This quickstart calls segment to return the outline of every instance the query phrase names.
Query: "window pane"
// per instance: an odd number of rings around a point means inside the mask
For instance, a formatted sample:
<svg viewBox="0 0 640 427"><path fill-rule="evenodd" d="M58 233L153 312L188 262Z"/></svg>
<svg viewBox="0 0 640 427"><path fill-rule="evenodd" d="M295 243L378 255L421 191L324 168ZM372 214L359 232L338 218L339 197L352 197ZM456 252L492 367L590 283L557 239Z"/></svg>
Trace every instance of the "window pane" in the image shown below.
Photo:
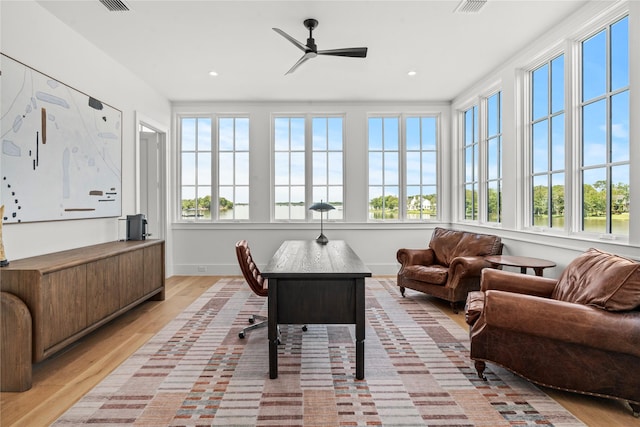
<svg viewBox="0 0 640 427"><path fill-rule="evenodd" d="M198 185L205 185L210 186L212 177L211 170L211 157L212 157L210 153L198 153L198 162L197 166L198 170L197 174L198 176Z"/></svg>
<svg viewBox="0 0 640 427"><path fill-rule="evenodd" d="M582 43L582 79L583 95L582 100L586 101L602 94L606 93L606 32L602 31Z"/></svg>
<svg viewBox="0 0 640 427"><path fill-rule="evenodd" d="M606 116L606 100L602 100L589 104L583 107L583 165L585 166L602 164L606 162L608 158L607 153L606 128L607 123Z"/></svg>
<svg viewBox="0 0 640 427"><path fill-rule="evenodd" d="M369 152L369 185L382 185L383 181L383 171L382 152Z"/></svg>
<svg viewBox="0 0 640 427"><path fill-rule="evenodd" d="M501 222L501 194L500 181L489 181L487 191L488 204L487 211L487 220L490 222Z"/></svg>
<svg viewBox="0 0 640 427"><path fill-rule="evenodd" d="M422 119L422 150L437 150L437 127L436 129L437 119L434 117L426 117Z"/></svg>
<svg viewBox="0 0 640 427"><path fill-rule="evenodd" d="M495 94L487 99L487 125L488 130L487 132L488 136L495 136L499 131L499 104L498 99L499 95Z"/></svg>
<svg viewBox="0 0 640 427"><path fill-rule="evenodd" d="M291 128L291 134L290 132L291 140L291 150L304 151L305 147L305 118L290 118Z"/></svg>
<svg viewBox="0 0 640 427"><path fill-rule="evenodd" d="M612 25L611 30L611 90L613 91L629 85L629 66L628 17L625 18Z"/></svg>
<svg viewBox="0 0 640 427"><path fill-rule="evenodd" d="M398 152L384 152L384 185L398 185L398 178L399 180L398 171L399 166L398 161Z"/></svg>
<svg viewBox="0 0 640 427"><path fill-rule="evenodd" d="M382 118L369 118L369 130L368 135L369 141L369 150L382 150Z"/></svg>
<svg viewBox="0 0 640 427"><path fill-rule="evenodd" d="M561 55L552 61L551 62L551 113L555 113L564 110L564 55Z"/></svg>
<svg viewBox="0 0 640 427"><path fill-rule="evenodd" d="M342 151L343 147L343 120L341 117L335 118L328 118L328 150L337 150Z"/></svg>
<svg viewBox="0 0 640 427"><path fill-rule="evenodd" d="M535 70L532 74L532 80L533 90L532 103L533 107L532 112L532 119L535 120L548 115L549 105L549 67L547 63L545 65Z"/></svg>
<svg viewBox="0 0 640 427"><path fill-rule="evenodd" d="M289 152L276 152L274 155L275 168L275 172L274 181L276 185L289 185Z"/></svg>
<svg viewBox="0 0 640 427"><path fill-rule="evenodd" d="M549 196L549 192L548 175L544 175L534 176L533 181L532 208L533 220L533 226L549 227L549 214L548 210Z"/></svg>
<svg viewBox="0 0 640 427"><path fill-rule="evenodd" d="M415 151L421 149L420 119L416 117L406 118L406 149Z"/></svg>
<svg viewBox="0 0 640 427"><path fill-rule="evenodd" d="M436 160L437 157L435 152L424 152L422 160L422 184L429 184L433 185L437 184L437 180L436 173L437 173Z"/></svg>
<svg viewBox="0 0 640 427"><path fill-rule="evenodd" d="M195 153L182 153L182 157L181 164L182 168L181 181L182 185L195 185L196 181L196 172Z"/></svg>
<svg viewBox="0 0 640 427"><path fill-rule="evenodd" d="M548 121L544 120L533 125L533 172L536 173L544 172L549 170L548 151L549 147L548 136Z"/></svg>
<svg viewBox="0 0 640 427"><path fill-rule="evenodd" d="M249 152L240 152L236 153L235 176L235 185L249 185Z"/></svg>
<svg viewBox="0 0 640 427"><path fill-rule="evenodd" d="M212 219L211 212L211 194L212 196L211 186L197 186L197 217L201 217L208 220Z"/></svg>
<svg viewBox="0 0 640 427"><path fill-rule="evenodd" d="M219 131L219 140L218 145L220 151L232 151L234 148L234 122L233 118L222 118L218 120Z"/></svg>
<svg viewBox="0 0 640 427"><path fill-rule="evenodd" d="M612 182L611 219L612 234L629 235L629 203L630 199L629 186L629 165L616 166L612 168Z"/></svg>
<svg viewBox="0 0 640 427"><path fill-rule="evenodd" d="M199 118L197 123L198 133L198 137L197 146L198 150L203 151L211 151L212 141L212 124L210 118Z"/></svg>
<svg viewBox="0 0 640 427"><path fill-rule="evenodd" d="M313 185L325 185L328 183L327 170L327 152L314 152L313 155Z"/></svg>
<svg viewBox="0 0 640 427"><path fill-rule="evenodd" d="M304 185L305 181L305 162L304 153L298 152L292 152L290 155L291 162L290 167L290 181L291 185Z"/></svg>
<svg viewBox="0 0 640 427"><path fill-rule="evenodd" d="M475 116L476 106L464 112L465 118L465 145L469 145L476 141L475 128Z"/></svg>
<svg viewBox="0 0 640 427"><path fill-rule="evenodd" d="M276 151L284 151L289 150L289 118L274 118L274 147Z"/></svg>
<svg viewBox="0 0 640 427"><path fill-rule="evenodd" d="M342 152L331 152L328 154L329 164L329 185L343 185L343 157Z"/></svg>
<svg viewBox="0 0 640 427"><path fill-rule="evenodd" d="M477 196L476 189L474 184L467 184L465 194L465 219L473 219L477 218Z"/></svg>
<svg viewBox="0 0 640 427"><path fill-rule="evenodd" d="M629 92L628 90L611 97L611 139L612 143L611 150L611 162L629 161Z"/></svg>
<svg viewBox="0 0 640 427"><path fill-rule="evenodd" d="M196 134L196 118L182 118L181 123L181 147L182 151L191 151L195 150Z"/></svg>
<svg viewBox="0 0 640 427"><path fill-rule="evenodd" d="M327 118L319 118L317 117L312 119L312 123L313 137L312 142L313 150L327 150Z"/></svg>
<svg viewBox="0 0 640 427"><path fill-rule="evenodd" d="M607 233L606 225L607 201L607 189L606 168L583 170L583 230L588 232Z"/></svg>
<svg viewBox="0 0 640 427"><path fill-rule="evenodd" d="M551 217L551 227L560 229L564 228L565 199L564 182L564 173L551 174L552 185L551 198L552 219Z"/></svg>
<svg viewBox="0 0 640 427"><path fill-rule="evenodd" d="M394 118L384 118L384 150L397 150L399 142L399 132L398 134L399 126L399 122L397 118L393 117Z"/></svg>
<svg viewBox="0 0 640 427"><path fill-rule="evenodd" d="M236 150L243 151L249 151L249 118L236 118L235 121L236 128L235 131L235 140Z"/></svg>
<svg viewBox="0 0 640 427"><path fill-rule="evenodd" d="M234 157L233 153L219 153L219 185L234 185Z"/></svg>
<svg viewBox="0 0 640 427"><path fill-rule="evenodd" d="M495 180L500 177L499 172L499 153L498 140L499 139L495 138L488 141L487 151L488 157L488 168L487 175L489 180Z"/></svg>
<svg viewBox="0 0 640 427"><path fill-rule="evenodd" d="M564 133L565 129L564 122L564 113L553 117L552 116L551 123L552 128L551 133L551 139L552 137L551 146L552 153L551 159L552 163L551 170L559 170L564 169L565 163L565 137Z"/></svg>
<svg viewBox="0 0 640 427"><path fill-rule="evenodd" d="M474 156L473 158L474 150L474 146L470 146L465 149L465 181L470 182L474 180Z"/></svg>

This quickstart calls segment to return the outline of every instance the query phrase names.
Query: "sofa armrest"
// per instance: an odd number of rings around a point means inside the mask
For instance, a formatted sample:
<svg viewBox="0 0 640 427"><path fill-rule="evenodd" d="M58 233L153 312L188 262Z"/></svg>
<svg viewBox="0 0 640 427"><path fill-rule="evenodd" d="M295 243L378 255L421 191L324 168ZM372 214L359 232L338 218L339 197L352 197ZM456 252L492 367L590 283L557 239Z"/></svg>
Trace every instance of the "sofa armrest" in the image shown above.
<svg viewBox="0 0 640 427"><path fill-rule="evenodd" d="M402 265L402 267L410 265L430 265L434 264L434 254L433 250L429 248L423 249L412 249L402 248L397 251L397 258L398 262Z"/></svg>
<svg viewBox="0 0 640 427"><path fill-rule="evenodd" d="M498 290L517 293L543 297L550 297L556 285L557 280L553 279L505 271L490 268L482 270L481 281L481 291Z"/></svg>
<svg viewBox="0 0 640 427"><path fill-rule="evenodd" d="M451 272L461 278L468 277L480 277L481 274L484 268L491 267L491 264L484 260L484 256L460 256L453 259L449 267Z"/></svg>
<svg viewBox="0 0 640 427"><path fill-rule="evenodd" d="M477 330L487 327L494 327L519 333L542 337L583 346L632 355L640 358L640 311L620 312L610 312L594 307L516 293L493 290L487 290L485 294L485 302L481 316L472 329Z"/></svg>

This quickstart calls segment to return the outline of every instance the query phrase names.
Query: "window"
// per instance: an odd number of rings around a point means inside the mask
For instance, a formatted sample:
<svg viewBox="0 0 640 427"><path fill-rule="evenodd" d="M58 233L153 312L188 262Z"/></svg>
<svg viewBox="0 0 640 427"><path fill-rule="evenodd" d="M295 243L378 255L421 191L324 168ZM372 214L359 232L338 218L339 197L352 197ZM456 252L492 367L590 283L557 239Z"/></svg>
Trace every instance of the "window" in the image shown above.
<svg viewBox="0 0 640 427"><path fill-rule="evenodd" d="M535 226L561 229L565 227L565 116L564 97L565 93L564 74L564 55L560 55L531 71L531 116L529 121L530 137L532 142L531 171L531 181L532 185L531 198L531 223Z"/></svg>
<svg viewBox="0 0 640 427"><path fill-rule="evenodd" d="M337 208L330 213L332 219L343 219L343 121L342 117L312 117L312 186L313 202L325 201ZM312 212L314 218L320 219L321 212Z"/></svg>
<svg viewBox="0 0 640 427"><path fill-rule="evenodd" d="M488 161L486 190L487 194L487 222L501 223L502 213L502 93L498 92L486 99L487 109L486 122L486 127L487 163Z"/></svg>
<svg viewBox="0 0 640 427"><path fill-rule="evenodd" d="M479 137L477 113L478 109L476 105L463 112L464 120L463 124L464 146L464 219L469 220L478 220L478 192L479 178L478 174L479 154Z"/></svg>
<svg viewBox="0 0 640 427"><path fill-rule="evenodd" d="M249 220L249 119L245 117L220 117L218 121L218 201L218 212L220 220Z"/></svg>
<svg viewBox="0 0 640 427"><path fill-rule="evenodd" d="M212 117L180 117L181 167L181 218L198 221L225 220L249 220L249 119L245 117L218 117L217 138L214 138L213 121ZM215 164L217 171L213 173Z"/></svg>
<svg viewBox="0 0 640 427"><path fill-rule="evenodd" d="M406 140L406 218L419 220L428 219L435 219L437 215L437 126L435 117L410 117L405 120Z"/></svg>
<svg viewBox="0 0 640 427"><path fill-rule="evenodd" d="M369 169L369 219L380 220L391 220L406 219L415 220L436 219L437 212L437 116L407 116L402 122L400 116L370 117L368 121ZM401 135L405 136L401 144ZM406 201L401 205L400 200Z"/></svg>
<svg viewBox="0 0 640 427"><path fill-rule="evenodd" d="M581 215L583 231L595 233L629 235L629 174L630 162L629 139L629 51L628 16L609 26L581 43L581 92L580 101L581 123L581 134L580 138L582 158L580 167L582 187L582 210Z"/></svg>
<svg viewBox="0 0 640 427"><path fill-rule="evenodd" d="M371 117L368 122L369 160L369 219L398 219L399 183L400 160L399 133L399 117Z"/></svg>
<svg viewBox="0 0 640 427"><path fill-rule="evenodd" d="M326 201L337 209L326 214L324 218L343 219L343 193L344 181L343 174L343 116L301 116L299 117L275 117L274 122L274 196L275 203L274 220L304 220L310 217L320 219L319 213L309 211L307 207L315 202ZM307 122L311 126L310 139L306 136ZM312 182L309 187L306 182Z"/></svg>
<svg viewBox="0 0 640 427"><path fill-rule="evenodd" d="M207 117L182 117L180 121L181 159L181 215L183 219L211 219L212 177L212 119Z"/></svg>

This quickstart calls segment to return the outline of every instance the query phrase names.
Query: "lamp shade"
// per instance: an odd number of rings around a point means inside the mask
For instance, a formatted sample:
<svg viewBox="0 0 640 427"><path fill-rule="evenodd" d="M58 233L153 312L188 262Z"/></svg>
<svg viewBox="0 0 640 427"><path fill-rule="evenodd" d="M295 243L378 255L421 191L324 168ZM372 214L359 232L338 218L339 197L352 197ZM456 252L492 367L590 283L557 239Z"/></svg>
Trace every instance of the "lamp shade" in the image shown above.
<svg viewBox="0 0 640 427"><path fill-rule="evenodd" d="M327 203L325 203L321 201L322 202L316 203L315 203L308 208L312 210L320 212L325 212L336 209L331 205Z"/></svg>

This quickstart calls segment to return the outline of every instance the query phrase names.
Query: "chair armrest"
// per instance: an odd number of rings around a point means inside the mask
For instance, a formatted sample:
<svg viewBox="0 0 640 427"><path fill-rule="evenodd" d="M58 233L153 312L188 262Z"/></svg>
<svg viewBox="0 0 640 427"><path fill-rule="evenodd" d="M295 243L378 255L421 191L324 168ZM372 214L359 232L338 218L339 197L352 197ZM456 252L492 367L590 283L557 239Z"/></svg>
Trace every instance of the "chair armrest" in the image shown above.
<svg viewBox="0 0 640 427"><path fill-rule="evenodd" d="M397 258L398 262L402 265L402 267L410 265L430 265L434 263L434 253L431 248L423 249L410 249L402 248L397 251Z"/></svg>
<svg viewBox="0 0 640 427"><path fill-rule="evenodd" d="M489 268L482 271L481 280L481 291L497 290L550 298L558 280L553 279L511 272Z"/></svg>
<svg viewBox="0 0 640 427"><path fill-rule="evenodd" d="M480 277L481 274L484 268L491 267L491 264L484 260L484 256L460 256L453 259L449 267L450 271L461 278L466 277Z"/></svg>
<svg viewBox="0 0 640 427"><path fill-rule="evenodd" d="M482 313L474 328L494 327L516 332L594 348L629 354L640 358L640 311L622 312L611 312L594 307L528 295L492 290L487 290L485 294L485 301Z"/></svg>

